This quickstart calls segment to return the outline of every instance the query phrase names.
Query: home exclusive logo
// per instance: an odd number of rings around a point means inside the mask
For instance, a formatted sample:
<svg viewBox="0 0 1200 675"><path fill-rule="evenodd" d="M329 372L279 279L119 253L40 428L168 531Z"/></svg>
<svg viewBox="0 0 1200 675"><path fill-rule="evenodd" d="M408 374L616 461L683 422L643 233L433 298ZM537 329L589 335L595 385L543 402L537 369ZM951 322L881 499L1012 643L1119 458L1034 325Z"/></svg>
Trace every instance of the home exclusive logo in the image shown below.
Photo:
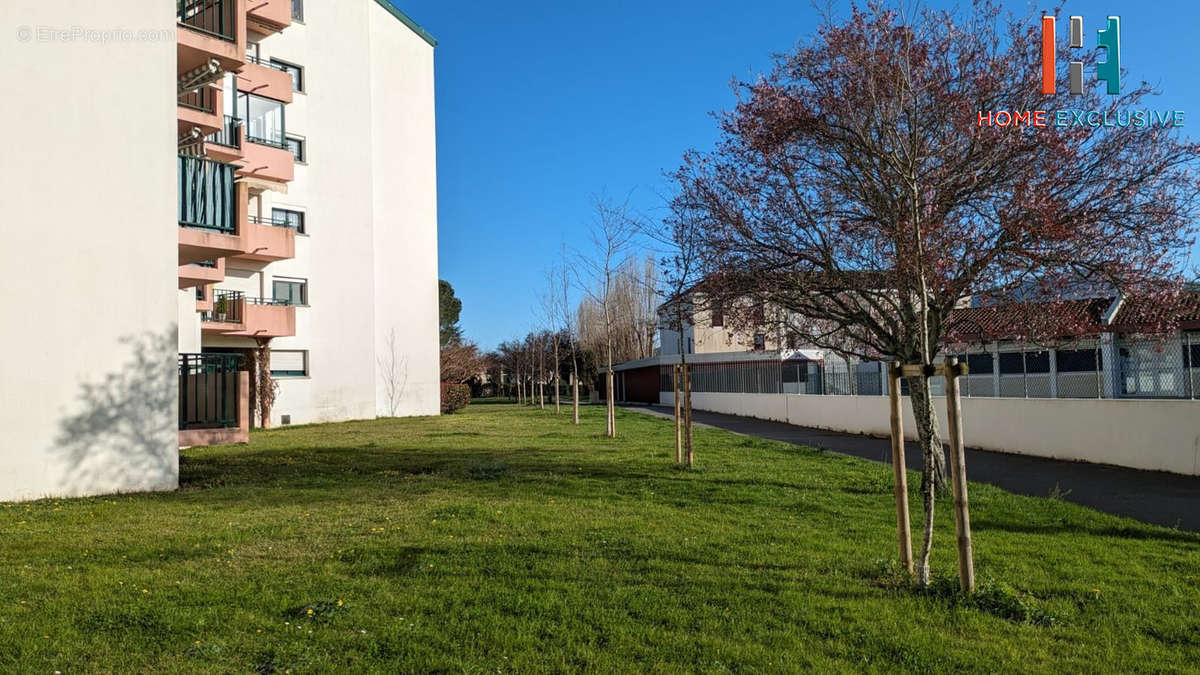
<svg viewBox="0 0 1200 675"><path fill-rule="evenodd" d="M1183 126L1184 114L1183 110L1094 110L1060 109L1056 110L1018 110L978 111L978 125L993 127L1130 127L1139 128ZM1120 73L1121 67L1120 16L1107 16L1106 27L1098 30L1096 46L1104 49L1104 61L1096 63L1096 80L1105 83L1107 95L1119 95L1121 90ZM1041 49L1041 94L1056 95L1057 62L1056 17L1043 15ZM1084 94L1084 62L1071 60L1068 69L1069 93L1074 96ZM1083 16L1070 16L1069 21L1069 46L1073 49L1084 48Z"/></svg>
<svg viewBox="0 0 1200 675"><path fill-rule="evenodd" d="M1107 82L1107 94L1116 95L1120 93L1120 17L1110 15L1107 19L1107 28L1097 30L1097 46L1105 49L1106 62L1097 63L1096 72L1097 80ZM1042 95L1052 95L1056 93L1056 16L1042 16ZM1083 61L1070 61L1069 66L1070 95L1083 95ZM1083 18L1079 16L1071 16L1069 20L1069 47L1074 48L1083 48Z"/></svg>

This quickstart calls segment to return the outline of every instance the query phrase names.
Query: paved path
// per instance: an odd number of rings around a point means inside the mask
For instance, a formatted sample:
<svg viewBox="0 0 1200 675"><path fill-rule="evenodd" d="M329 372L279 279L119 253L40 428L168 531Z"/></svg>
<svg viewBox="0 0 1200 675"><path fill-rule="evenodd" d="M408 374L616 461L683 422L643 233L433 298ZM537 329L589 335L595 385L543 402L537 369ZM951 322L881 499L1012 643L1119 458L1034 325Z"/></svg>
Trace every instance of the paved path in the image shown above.
<svg viewBox="0 0 1200 675"><path fill-rule="evenodd" d="M1018 494L1045 497L1057 490L1067 501L1145 522L1200 533L1200 478L1160 472L1143 471L1110 466L967 449L968 476L970 480L989 483ZM823 449L890 464L890 443L888 439L809 428L750 418L694 410L693 422L743 434ZM915 442L906 443L906 460L908 468L919 470L922 464L921 451ZM670 418L671 409L628 406L628 409Z"/></svg>

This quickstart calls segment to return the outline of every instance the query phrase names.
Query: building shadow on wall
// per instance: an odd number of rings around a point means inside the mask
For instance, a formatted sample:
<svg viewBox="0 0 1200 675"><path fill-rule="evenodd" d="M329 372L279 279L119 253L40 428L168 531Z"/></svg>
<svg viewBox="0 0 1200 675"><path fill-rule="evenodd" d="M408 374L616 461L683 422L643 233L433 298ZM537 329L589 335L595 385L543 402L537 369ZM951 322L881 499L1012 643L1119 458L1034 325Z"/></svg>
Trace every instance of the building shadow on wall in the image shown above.
<svg viewBox="0 0 1200 675"><path fill-rule="evenodd" d="M171 489L178 485L178 400L177 329L174 325L161 334L147 333L122 339L129 355L119 368L97 381L82 382L74 414L61 420L54 450L63 470L59 486L63 495L75 495Z"/></svg>

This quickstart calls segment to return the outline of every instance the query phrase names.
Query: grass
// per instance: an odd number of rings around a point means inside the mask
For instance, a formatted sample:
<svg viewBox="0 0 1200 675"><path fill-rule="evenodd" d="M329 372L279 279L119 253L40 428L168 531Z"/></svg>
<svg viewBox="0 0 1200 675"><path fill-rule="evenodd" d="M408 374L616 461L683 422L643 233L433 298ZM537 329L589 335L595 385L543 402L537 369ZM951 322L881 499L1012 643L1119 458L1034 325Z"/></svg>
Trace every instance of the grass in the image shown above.
<svg viewBox="0 0 1200 675"><path fill-rule="evenodd" d="M928 592L914 592L896 572L889 469L882 465L709 429L697 430L697 470L674 469L671 423L635 413L619 413L619 440L602 438L603 409L588 408L578 429L563 415L506 405L473 405L456 416L295 427L253 434L250 446L197 449L183 453L179 492L1 505L0 513L0 672L209 671L213 672L642 671L670 672L919 670L924 671L1187 671L1200 662L1200 537L1094 512L1062 501L1015 496L984 484L970 486L981 593L965 599L954 592L953 524L943 500L935 545L939 582ZM914 522L919 522L919 497L913 489Z"/></svg>

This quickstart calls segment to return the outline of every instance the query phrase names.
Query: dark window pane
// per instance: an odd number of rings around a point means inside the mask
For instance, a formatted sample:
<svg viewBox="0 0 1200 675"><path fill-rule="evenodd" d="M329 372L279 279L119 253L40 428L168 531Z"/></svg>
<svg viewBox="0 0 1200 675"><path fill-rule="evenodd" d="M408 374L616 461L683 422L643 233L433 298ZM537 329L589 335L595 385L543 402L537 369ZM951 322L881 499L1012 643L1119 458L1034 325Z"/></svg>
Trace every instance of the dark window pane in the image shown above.
<svg viewBox="0 0 1200 675"><path fill-rule="evenodd" d="M1063 373L1070 372L1096 372L1098 351L1091 349L1082 349L1080 350L1058 350L1056 356L1057 372Z"/></svg>
<svg viewBox="0 0 1200 675"><path fill-rule="evenodd" d="M1020 374L1024 374L1024 367L1022 353L1018 352L1004 352L999 354L999 358L1000 374L1005 375Z"/></svg>
<svg viewBox="0 0 1200 675"><path fill-rule="evenodd" d="M304 21L304 4L303 0L292 0L292 16L293 20Z"/></svg>
<svg viewBox="0 0 1200 675"><path fill-rule="evenodd" d="M1049 351L1038 351L1036 352L1026 352L1025 357L1025 367L1027 373L1050 373L1050 368Z"/></svg>
<svg viewBox="0 0 1200 675"><path fill-rule="evenodd" d="M993 372L993 357L991 353L977 353L967 355L967 363L971 375L990 374Z"/></svg>

